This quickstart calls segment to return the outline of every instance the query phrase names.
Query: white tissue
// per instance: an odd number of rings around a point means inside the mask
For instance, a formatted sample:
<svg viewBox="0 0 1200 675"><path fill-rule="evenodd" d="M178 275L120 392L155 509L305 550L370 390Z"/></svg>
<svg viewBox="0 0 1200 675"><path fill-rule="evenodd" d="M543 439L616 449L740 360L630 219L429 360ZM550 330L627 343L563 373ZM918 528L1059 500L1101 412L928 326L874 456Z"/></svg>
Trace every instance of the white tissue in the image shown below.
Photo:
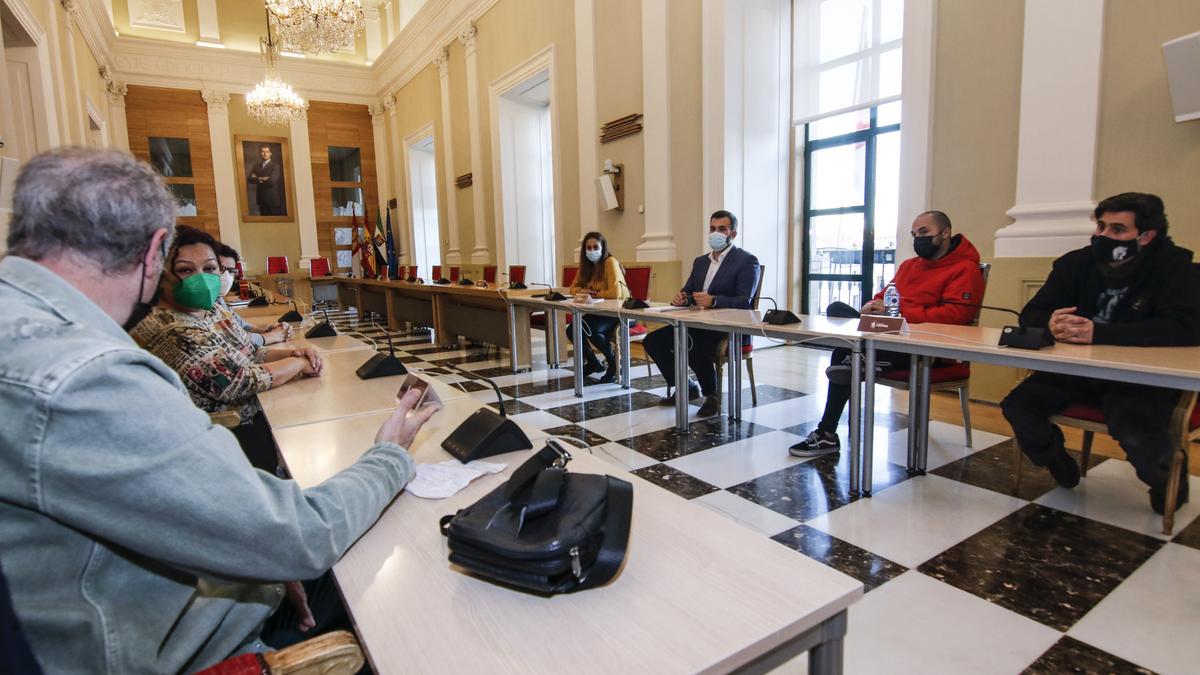
<svg viewBox="0 0 1200 675"><path fill-rule="evenodd" d="M443 499L452 496L467 486L470 482L483 475L497 473L504 471L507 465L480 461L474 461L464 465L454 459L436 464L425 463L416 465L416 477L405 487L407 491L418 497L429 499Z"/></svg>

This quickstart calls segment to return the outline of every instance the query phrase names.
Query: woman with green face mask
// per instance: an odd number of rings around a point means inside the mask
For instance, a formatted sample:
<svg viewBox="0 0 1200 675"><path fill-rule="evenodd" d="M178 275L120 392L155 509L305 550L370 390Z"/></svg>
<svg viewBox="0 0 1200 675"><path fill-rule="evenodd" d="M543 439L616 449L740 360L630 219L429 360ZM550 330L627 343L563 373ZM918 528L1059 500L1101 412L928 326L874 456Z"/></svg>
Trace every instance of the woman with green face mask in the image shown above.
<svg viewBox="0 0 1200 675"><path fill-rule="evenodd" d="M180 226L166 261L160 284L161 295L158 306L132 330L132 337L178 373L196 405L209 412L237 410L242 424L233 430L252 463L265 470L274 471L276 460L267 425L256 400L256 394L281 385L300 376L318 376L322 369L321 357L312 349L260 349L253 344L243 330L224 314L213 310L221 290L220 268L216 253L220 245L212 236L198 229Z"/></svg>

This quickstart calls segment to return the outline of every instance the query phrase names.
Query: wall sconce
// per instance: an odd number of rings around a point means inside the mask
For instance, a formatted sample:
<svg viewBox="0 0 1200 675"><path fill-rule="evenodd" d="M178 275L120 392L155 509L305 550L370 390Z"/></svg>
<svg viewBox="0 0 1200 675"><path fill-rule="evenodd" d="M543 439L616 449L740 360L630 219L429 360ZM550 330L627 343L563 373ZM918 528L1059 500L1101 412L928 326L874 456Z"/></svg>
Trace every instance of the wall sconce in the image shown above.
<svg viewBox="0 0 1200 675"><path fill-rule="evenodd" d="M606 158L602 174L595 179L599 203L602 211L609 211L614 210L623 212L624 193L623 188L623 165L614 163Z"/></svg>

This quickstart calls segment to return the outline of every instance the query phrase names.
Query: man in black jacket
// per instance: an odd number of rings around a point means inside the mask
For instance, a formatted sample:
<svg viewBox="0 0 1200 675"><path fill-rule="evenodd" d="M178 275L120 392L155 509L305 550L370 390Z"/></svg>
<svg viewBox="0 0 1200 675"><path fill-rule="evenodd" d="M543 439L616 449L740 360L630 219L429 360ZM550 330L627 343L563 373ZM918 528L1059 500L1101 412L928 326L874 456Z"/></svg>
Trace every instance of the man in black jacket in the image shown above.
<svg viewBox="0 0 1200 675"><path fill-rule="evenodd" d="M1102 200L1095 209L1096 231L1089 246L1058 257L1045 284L1021 312L1020 325L1048 328L1058 342L1142 346L1192 346L1200 344L1200 289L1192 263L1193 252L1175 245L1168 235L1168 223L1161 198L1151 194L1125 193ZM1036 372L1022 382L1001 403L1003 414L1010 423L1020 447L1035 465L1046 467L1061 486L1071 488L1080 482L1078 463L1065 451L1063 432L1048 419L1075 402L1100 406L1111 434L1124 449L1139 478L1150 487L1151 507L1162 514L1171 459L1175 449L1166 431L1179 391L1120 382ZM1178 506L1188 501L1187 465L1185 461L1179 491Z"/></svg>

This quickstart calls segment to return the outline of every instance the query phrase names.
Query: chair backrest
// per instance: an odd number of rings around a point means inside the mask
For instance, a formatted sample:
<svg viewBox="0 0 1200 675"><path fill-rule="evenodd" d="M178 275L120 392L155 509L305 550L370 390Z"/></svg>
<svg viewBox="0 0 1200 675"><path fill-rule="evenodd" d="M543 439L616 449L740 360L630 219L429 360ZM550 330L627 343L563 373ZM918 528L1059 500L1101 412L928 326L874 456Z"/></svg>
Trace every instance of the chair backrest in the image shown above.
<svg viewBox="0 0 1200 675"><path fill-rule="evenodd" d="M983 282L983 292L978 300L978 304L983 304L985 300L988 281L991 265L990 263L979 263L980 270ZM970 325L973 326L978 326L982 309L977 310Z"/></svg>
<svg viewBox="0 0 1200 675"><path fill-rule="evenodd" d="M512 283L525 283L527 265L510 265L509 270L509 281Z"/></svg>
<svg viewBox="0 0 1200 675"><path fill-rule="evenodd" d="M311 260L310 263L310 277L326 277L330 276L329 260L323 257L319 257Z"/></svg>
<svg viewBox="0 0 1200 675"><path fill-rule="evenodd" d="M648 300L649 289L651 278L652 268L648 266L632 267L625 270L625 276L629 291L632 297L644 301Z"/></svg>
<svg viewBox="0 0 1200 675"><path fill-rule="evenodd" d="M288 273L288 261L286 256L270 256L268 259L268 274L273 274Z"/></svg>
<svg viewBox="0 0 1200 675"><path fill-rule="evenodd" d="M489 284L493 284L496 282L497 270L497 265L485 265L483 269L483 280Z"/></svg>
<svg viewBox="0 0 1200 675"><path fill-rule="evenodd" d="M460 280L461 268L458 266L450 266L450 282L457 282Z"/></svg>
<svg viewBox="0 0 1200 675"><path fill-rule="evenodd" d="M766 265L759 265L759 275L751 302L751 309L757 310L758 309L765 278Z"/></svg>
<svg viewBox="0 0 1200 675"><path fill-rule="evenodd" d="M432 280L436 281L442 277L442 265L434 265L432 268Z"/></svg>
<svg viewBox="0 0 1200 675"><path fill-rule="evenodd" d="M579 270L579 266L564 266L563 271L563 286L568 287L572 286L578 276Z"/></svg>

